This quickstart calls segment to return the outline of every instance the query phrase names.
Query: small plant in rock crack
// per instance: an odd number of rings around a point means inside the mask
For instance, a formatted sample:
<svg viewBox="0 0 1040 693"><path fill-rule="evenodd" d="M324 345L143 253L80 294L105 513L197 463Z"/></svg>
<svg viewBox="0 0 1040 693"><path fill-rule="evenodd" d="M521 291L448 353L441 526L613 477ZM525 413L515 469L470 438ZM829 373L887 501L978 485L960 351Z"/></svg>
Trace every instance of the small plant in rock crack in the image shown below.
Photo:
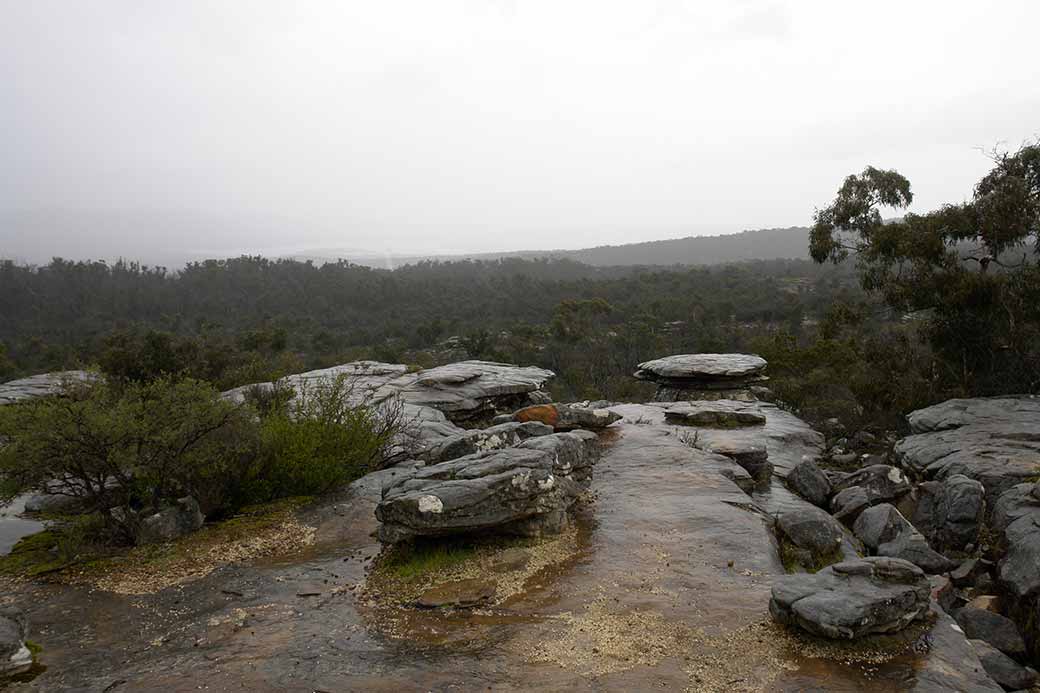
<svg viewBox="0 0 1040 693"><path fill-rule="evenodd" d="M680 442L689 447L694 448L698 448L699 438L699 431L681 430L677 432L677 436Z"/></svg>

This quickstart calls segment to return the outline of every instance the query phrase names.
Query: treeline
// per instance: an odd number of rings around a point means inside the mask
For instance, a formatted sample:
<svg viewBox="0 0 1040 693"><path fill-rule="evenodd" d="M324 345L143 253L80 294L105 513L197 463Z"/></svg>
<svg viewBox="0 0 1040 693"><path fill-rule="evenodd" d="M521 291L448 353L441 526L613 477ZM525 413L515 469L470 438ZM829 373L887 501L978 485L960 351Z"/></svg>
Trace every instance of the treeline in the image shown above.
<svg viewBox="0 0 1040 693"><path fill-rule="evenodd" d="M596 268L562 259L428 262L388 271L342 263L321 265L244 256L236 259L193 263L178 272L131 263L74 262L57 259L41 268L0 262L0 377L7 378L52 369L95 363L107 350L149 331L198 340L213 353L243 351L267 360L271 353L289 352L309 366L369 352L388 359L405 350L427 348L451 336L482 338L481 334L549 326L561 302L601 299L611 306L601 321L605 330L636 322L653 332L676 332L695 337L729 325L784 325L796 334L804 320L819 317L828 304L860 296L854 274L846 267L820 267L806 261L765 261L697 269Z"/></svg>

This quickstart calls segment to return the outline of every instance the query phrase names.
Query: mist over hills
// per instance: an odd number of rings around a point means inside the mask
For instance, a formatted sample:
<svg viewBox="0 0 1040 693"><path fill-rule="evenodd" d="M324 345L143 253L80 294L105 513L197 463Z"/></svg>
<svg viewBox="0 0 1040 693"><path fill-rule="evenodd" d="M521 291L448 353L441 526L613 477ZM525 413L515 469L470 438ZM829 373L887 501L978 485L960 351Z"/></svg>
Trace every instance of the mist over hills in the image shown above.
<svg viewBox="0 0 1040 693"><path fill-rule="evenodd" d="M426 260L445 261L469 259L487 260L508 257L533 258L543 257L564 258L592 266L671 265L703 266L750 260L807 259L808 231L806 227L773 228L718 235L705 235L575 249L540 249L470 253L381 252L364 247L324 246L309 243L301 232L301 224L281 219L208 218L194 215L131 211L48 210L29 212L0 212L0 258L23 264L45 265L53 256L73 260L103 260L111 262L121 258L149 265L178 269L190 262L250 255L311 261L318 265L341 260L375 268L390 269ZM217 234L226 240L222 247L213 247L212 240ZM325 229L323 235L335 237L335 230ZM158 234L162 241L145 238Z"/></svg>

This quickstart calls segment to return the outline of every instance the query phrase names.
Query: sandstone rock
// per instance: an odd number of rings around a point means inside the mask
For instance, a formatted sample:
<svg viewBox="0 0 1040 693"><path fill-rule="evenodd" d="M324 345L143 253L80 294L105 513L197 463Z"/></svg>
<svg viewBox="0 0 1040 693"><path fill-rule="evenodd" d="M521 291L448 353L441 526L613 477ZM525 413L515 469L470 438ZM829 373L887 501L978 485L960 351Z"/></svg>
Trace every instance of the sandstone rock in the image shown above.
<svg viewBox="0 0 1040 693"><path fill-rule="evenodd" d="M895 452L902 465L922 478L940 480L962 474L981 483L985 488L988 501L992 502L1011 487L1035 476L1040 453L1040 399L1027 396L951 400L911 413L908 418L913 434L896 443Z"/></svg>
<svg viewBox="0 0 1040 693"><path fill-rule="evenodd" d="M979 482L961 474L955 474L945 479L937 499L935 525L935 543L940 549L961 550L977 541L986 506L984 486Z"/></svg>
<svg viewBox="0 0 1040 693"><path fill-rule="evenodd" d="M774 468L768 459L767 449L764 445L743 440L707 437L703 440L699 440L693 445L698 449L721 455L733 460L753 478L757 484L768 484Z"/></svg>
<svg viewBox="0 0 1040 693"><path fill-rule="evenodd" d="M1018 657L1024 655L1026 651L1025 643L1016 626L1011 620L999 614L988 610L966 607L956 612L955 618L969 639L982 640L1008 655Z"/></svg>
<svg viewBox="0 0 1040 693"><path fill-rule="evenodd" d="M539 391L555 374L550 371L534 367L520 367L509 364L481 361L465 361L410 374L388 384L388 387L398 384L400 396L408 403L436 408L453 420L466 421L483 416L490 416L531 403L530 395Z"/></svg>
<svg viewBox="0 0 1040 693"><path fill-rule="evenodd" d="M856 520L853 526L853 532L869 549L876 550L879 546L895 539L904 532L914 530L911 525L892 504L884 503L863 510Z"/></svg>
<svg viewBox="0 0 1040 693"><path fill-rule="evenodd" d="M844 538L844 532L838 521L819 508L808 506L801 510L787 512L779 516L778 528L791 543L810 552L816 563L823 562L840 556L840 548Z"/></svg>
<svg viewBox="0 0 1040 693"><path fill-rule="evenodd" d="M22 612L9 607L0 611L0 681L6 677L15 676L29 670L32 666L33 660L32 655L25 643L27 636L27 623Z"/></svg>
<svg viewBox="0 0 1040 693"><path fill-rule="evenodd" d="M416 536L439 536L484 531L535 536L559 531L565 524L567 511L591 480L592 444L586 437L572 433L557 433L527 440L518 447L479 453L418 469L414 473L391 480L383 490L382 499L376 507L376 515L382 524L379 531L380 540L390 543Z"/></svg>
<svg viewBox="0 0 1040 693"><path fill-rule="evenodd" d="M621 416L607 409L588 408L572 404L542 404L527 407L513 413L512 419L519 422L539 422L551 427L556 431L569 431L578 429L593 430L601 429L611 425L621 419Z"/></svg>
<svg viewBox="0 0 1040 693"><path fill-rule="evenodd" d="M891 633L902 629L928 612L930 597L930 585L924 573L915 565L898 559L879 557L871 557L834 564L814 574L798 574L779 577L774 584L769 609L774 619L782 623L796 625L813 634L836 639L853 639L874 633Z"/></svg>
<svg viewBox="0 0 1040 693"><path fill-rule="evenodd" d="M87 371L77 370L69 370L35 375L20 379L0 383L0 406L54 395L61 394L68 385L90 382L97 378L96 374Z"/></svg>
<svg viewBox="0 0 1040 693"><path fill-rule="evenodd" d="M416 600L416 605L423 608L472 608L489 602L496 595L497 585L493 580L478 578L473 578L437 585L427 590Z"/></svg>
<svg viewBox="0 0 1040 693"><path fill-rule="evenodd" d="M983 667L976 652L955 622L940 605L933 602L931 610L935 620L928 635L928 651L914 667L912 681L908 689L913 693L1003 693L1003 688L990 678Z"/></svg>
<svg viewBox="0 0 1040 693"><path fill-rule="evenodd" d="M820 507L826 507L831 494L831 483L829 479L811 459L804 459L789 472L786 479L788 487L813 504Z"/></svg>
<svg viewBox="0 0 1040 693"><path fill-rule="evenodd" d="M196 500L190 497L185 497L177 500L175 505L165 508L159 512L143 519L138 530L137 539L140 544L158 543L171 541L198 530L203 526L205 519Z"/></svg>
<svg viewBox="0 0 1040 693"><path fill-rule="evenodd" d="M638 364L637 378L660 381L745 378L758 375L766 368L767 362L759 356L746 354L723 354L701 353L669 356Z"/></svg>
<svg viewBox="0 0 1040 693"><path fill-rule="evenodd" d="M766 417L761 408L753 403L728 400L716 400L708 402L688 402L678 403L664 412L666 421L674 424L726 428L765 425Z"/></svg>
<svg viewBox="0 0 1040 693"><path fill-rule="evenodd" d="M513 422L498 425L485 429L467 430L442 439L420 456L429 463L437 463L454 459L479 452L515 446L529 438L552 434L553 428L535 420L523 423Z"/></svg>
<svg viewBox="0 0 1040 693"><path fill-rule="evenodd" d="M909 481L900 469L889 465L877 464L864 467L854 472L835 485L835 491L840 492L847 488L860 487L866 494L870 505L896 500L910 491L912 487Z"/></svg>
<svg viewBox="0 0 1040 693"><path fill-rule="evenodd" d="M1009 690L1024 689L1031 688L1037 680L1037 672L1030 668L1021 666L1009 657L983 640L977 639L968 640L975 650L986 673L999 684Z"/></svg>
<svg viewBox="0 0 1040 693"><path fill-rule="evenodd" d="M931 548L926 538L911 527L892 540L878 546L877 555L902 559L915 564L929 574L939 574L950 570L957 564Z"/></svg>
<svg viewBox="0 0 1040 693"><path fill-rule="evenodd" d="M870 505L870 498L864 488L857 486L852 486L839 491L831 500L831 508L834 514L835 518L848 525L853 524L861 512Z"/></svg>

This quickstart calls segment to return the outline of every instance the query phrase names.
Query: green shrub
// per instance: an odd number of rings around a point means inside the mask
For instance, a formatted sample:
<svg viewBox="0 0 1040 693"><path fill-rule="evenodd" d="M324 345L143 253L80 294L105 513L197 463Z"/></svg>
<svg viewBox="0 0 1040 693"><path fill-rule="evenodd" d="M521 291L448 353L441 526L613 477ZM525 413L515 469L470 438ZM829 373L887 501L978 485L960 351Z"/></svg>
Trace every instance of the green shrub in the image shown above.
<svg viewBox="0 0 1040 693"><path fill-rule="evenodd" d="M266 410L260 424L261 451L254 472L243 488L243 502L258 503L289 495L314 495L326 493L381 467L398 444L407 443L412 423L405 420L404 410L399 400L394 399L377 406L364 402L350 378L342 376L300 386L300 393L289 401L279 389L252 395Z"/></svg>

